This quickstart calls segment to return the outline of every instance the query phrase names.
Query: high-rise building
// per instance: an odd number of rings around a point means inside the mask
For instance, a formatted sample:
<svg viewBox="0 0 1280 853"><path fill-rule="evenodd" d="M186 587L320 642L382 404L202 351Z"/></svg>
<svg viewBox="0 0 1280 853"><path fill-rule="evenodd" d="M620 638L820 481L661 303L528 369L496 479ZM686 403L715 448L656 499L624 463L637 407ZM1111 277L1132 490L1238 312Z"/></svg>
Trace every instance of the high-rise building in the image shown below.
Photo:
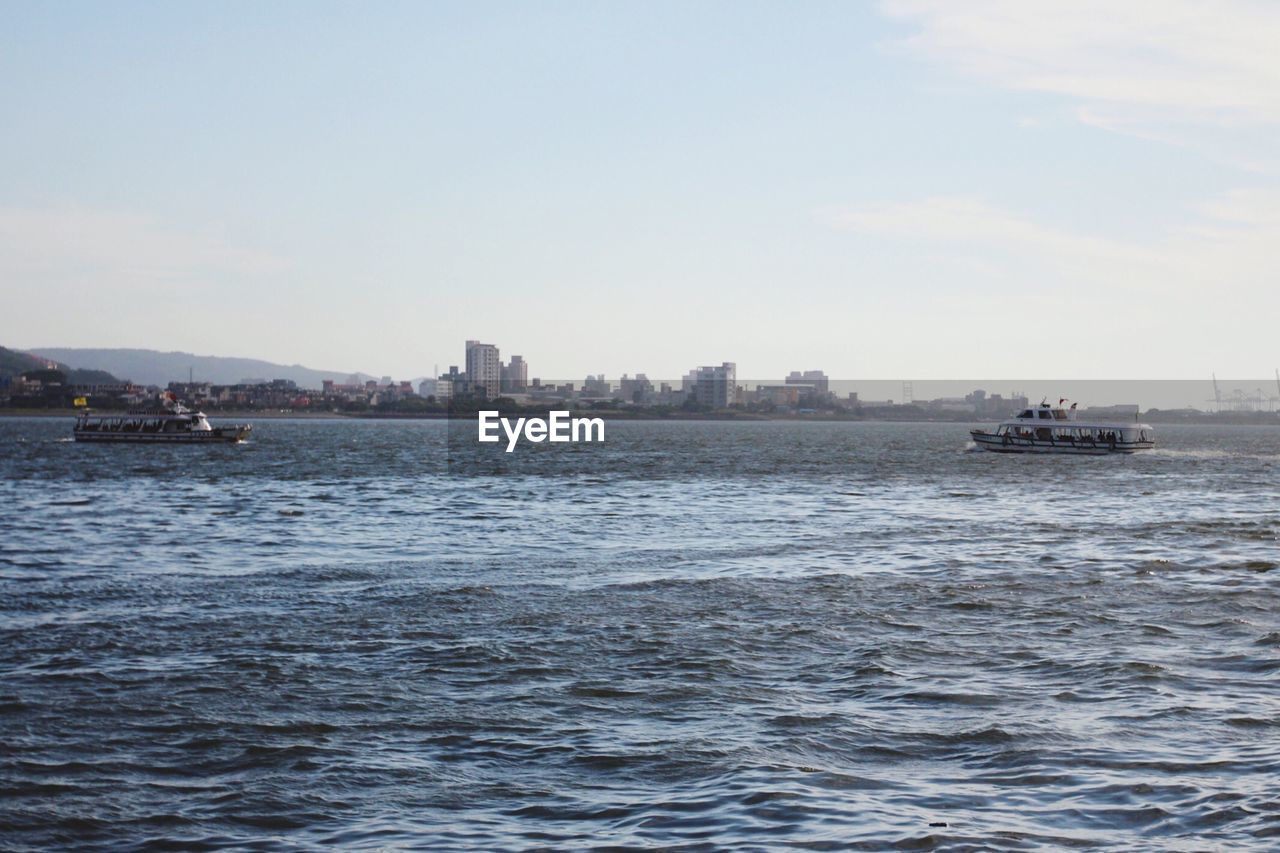
<svg viewBox="0 0 1280 853"><path fill-rule="evenodd" d="M482 394L489 398L496 398L501 392L501 365L498 348L490 344L485 344L475 340L467 340L466 345L466 372L468 383L473 393Z"/></svg>
<svg viewBox="0 0 1280 853"><path fill-rule="evenodd" d="M520 355L513 355L508 363L503 365L501 369L501 384L503 392L521 393L528 389L528 371L527 364Z"/></svg>
<svg viewBox="0 0 1280 853"><path fill-rule="evenodd" d="M726 362L719 366L709 366L699 367L693 370L695 399L701 405L713 408L725 408L736 402L736 363Z"/></svg>

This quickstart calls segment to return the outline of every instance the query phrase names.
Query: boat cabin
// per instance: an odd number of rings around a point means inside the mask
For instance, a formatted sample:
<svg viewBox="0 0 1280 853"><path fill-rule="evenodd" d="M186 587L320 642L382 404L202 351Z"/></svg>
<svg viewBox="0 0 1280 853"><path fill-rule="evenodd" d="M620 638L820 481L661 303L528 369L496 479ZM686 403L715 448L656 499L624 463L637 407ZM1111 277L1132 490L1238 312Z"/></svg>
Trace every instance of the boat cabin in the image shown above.
<svg viewBox="0 0 1280 853"><path fill-rule="evenodd" d="M1060 443L1096 446L1150 442L1154 440L1154 433L1145 423L1126 426L1107 424L1035 425L1012 422L1004 422L997 427L994 435L1023 439L1035 439Z"/></svg>
<svg viewBox="0 0 1280 853"><path fill-rule="evenodd" d="M211 431L212 427L202 412L134 411L124 414L100 414L82 413L77 419L75 431L80 433L93 432L164 434Z"/></svg>
<svg viewBox="0 0 1280 853"><path fill-rule="evenodd" d="M1155 434L1147 424L1084 423L1077 421L1075 403L1068 409L1052 407L1047 403L1042 403L1037 407L1025 409L1013 418L997 426L995 435L1018 440L1036 440L1071 446L1085 446L1092 447L1125 445L1153 442Z"/></svg>

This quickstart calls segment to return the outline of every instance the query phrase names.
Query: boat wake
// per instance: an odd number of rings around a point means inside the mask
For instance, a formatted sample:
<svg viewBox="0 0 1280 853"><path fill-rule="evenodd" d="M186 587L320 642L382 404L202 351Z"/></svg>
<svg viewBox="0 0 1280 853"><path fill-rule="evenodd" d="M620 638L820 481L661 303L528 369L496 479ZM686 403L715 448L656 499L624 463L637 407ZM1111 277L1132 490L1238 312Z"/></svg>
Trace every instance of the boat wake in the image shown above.
<svg viewBox="0 0 1280 853"><path fill-rule="evenodd" d="M1270 452L1252 452L1245 450L1228 450L1214 449L1180 450L1164 448L1156 448L1147 454L1148 458L1161 458L1187 460L1228 460L1255 459L1267 461L1280 460L1280 453Z"/></svg>

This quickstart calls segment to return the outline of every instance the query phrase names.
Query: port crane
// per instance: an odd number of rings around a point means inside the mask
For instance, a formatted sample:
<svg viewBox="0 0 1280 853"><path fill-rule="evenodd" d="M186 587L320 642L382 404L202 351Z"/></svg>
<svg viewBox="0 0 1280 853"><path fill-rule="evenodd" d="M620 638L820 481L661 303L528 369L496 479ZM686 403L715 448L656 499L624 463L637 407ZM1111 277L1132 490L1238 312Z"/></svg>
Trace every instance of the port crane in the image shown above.
<svg viewBox="0 0 1280 853"><path fill-rule="evenodd" d="M1242 389L1236 388L1226 395L1222 393L1214 372L1212 378L1214 397L1210 402L1214 403L1216 412L1249 412L1276 411L1280 396L1265 396L1261 388L1256 388L1253 394L1246 394ZM1280 392L1280 367L1276 371L1277 392Z"/></svg>

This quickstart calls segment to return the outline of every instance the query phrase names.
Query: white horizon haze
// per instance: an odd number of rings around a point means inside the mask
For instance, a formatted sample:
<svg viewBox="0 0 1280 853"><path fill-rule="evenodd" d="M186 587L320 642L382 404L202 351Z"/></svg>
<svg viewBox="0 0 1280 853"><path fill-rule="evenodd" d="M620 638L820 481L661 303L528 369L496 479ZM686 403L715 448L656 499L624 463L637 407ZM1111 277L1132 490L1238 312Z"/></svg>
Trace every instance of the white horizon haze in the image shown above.
<svg viewBox="0 0 1280 853"><path fill-rule="evenodd" d="M1274 331L1280 304L1280 5L1249 2L1041 2L900 0L866 7L846 4L365 4L3 4L0 62L6 130L0 142L0 345L25 350L42 346L176 350L407 378L463 362L463 341L477 338L528 360L531 377L680 376L695 365L734 361L741 377L819 368L833 377L963 379L969 376L1178 379L1270 375L1280 358Z"/></svg>

